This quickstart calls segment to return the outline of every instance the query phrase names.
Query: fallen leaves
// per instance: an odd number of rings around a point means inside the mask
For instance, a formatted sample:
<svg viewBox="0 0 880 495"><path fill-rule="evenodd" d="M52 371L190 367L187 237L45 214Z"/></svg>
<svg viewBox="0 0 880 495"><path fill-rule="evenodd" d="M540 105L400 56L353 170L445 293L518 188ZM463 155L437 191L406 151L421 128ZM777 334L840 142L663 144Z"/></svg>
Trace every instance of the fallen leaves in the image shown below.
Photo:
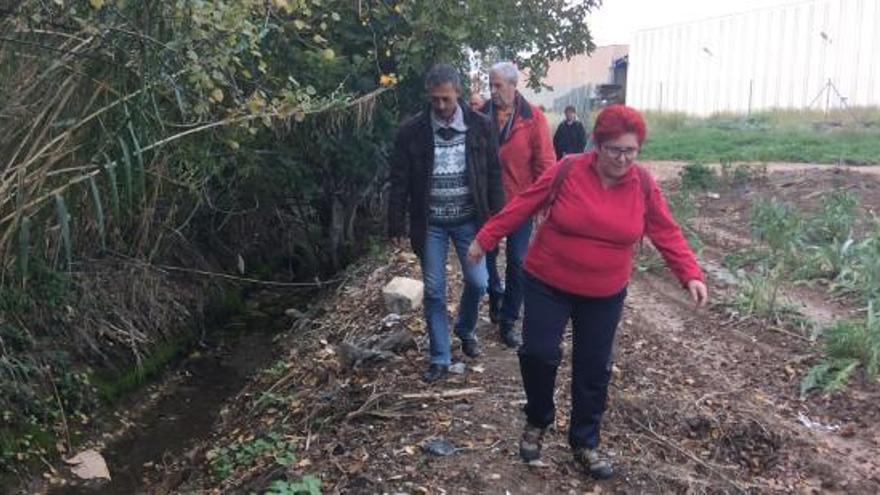
<svg viewBox="0 0 880 495"><path fill-rule="evenodd" d="M389 265L368 267L369 275L353 277L313 314L301 333L305 335L286 360L286 379L270 389L286 399L283 405L262 409L259 414L272 417L271 423L245 414L227 421L227 432L237 423L245 430L263 424L313 439L309 456L290 468L323 474L329 492L408 493L440 493L465 487L476 492L515 492L550 493L603 493L603 489L570 469L564 435L569 423L567 393L559 392L555 432L546 443L546 458L525 467L518 460L516 442L520 432L523 398L514 354L499 355L487 338L486 355L478 360L463 359L470 371L433 386L424 386L418 377L424 366L424 318L420 313L389 314L380 293L384 283L396 276L419 277L417 264L402 253L392 253ZM702 361L681 358L712 342L693 343L684 335L670 336L651 327L651 319L643 313L625 321L620 366L615 366L615 381L605 433L628 477L623 491L646 481L671 491L695 486L717 491L736 491L739 487L764 488L758 477L779 475L780 453L788 442L771 434L773 425L747 421L754 415L737 409L741 401L750 407L779 409L778 393L746 387L734 388L718 377L755 362L750 353L733 353L719 361L719 349L709 349ZM343 342L365 349L382 349L381 340L399 331L407 331L421 348L399 353L395 357L348 368L337 363ZM236 483L222 486L227 492L244 491L247 479L259 479L265 472L237 472ZM557 391L568 390L570 376L561 372ZM480 335L490 335L495 326L481 320ZM621 485L606 485L605 492L615 492ZM459 281L453 276L449 286L456 291ZM782 363L776 362L772 368L781 374ZM308 433L321 430L321 439Z"/></svg>

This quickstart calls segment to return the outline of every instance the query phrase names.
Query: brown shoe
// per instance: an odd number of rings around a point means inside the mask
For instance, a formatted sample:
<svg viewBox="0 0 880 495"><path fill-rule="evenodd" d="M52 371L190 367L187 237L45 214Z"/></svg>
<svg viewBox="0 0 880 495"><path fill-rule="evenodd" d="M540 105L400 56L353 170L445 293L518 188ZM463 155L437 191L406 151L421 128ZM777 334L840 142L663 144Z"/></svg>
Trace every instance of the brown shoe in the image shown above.
<svg viewBox="0 0 880 495"><path fill-rule="evenodd" d="M613 476L614 472L610 461L599 453L598 449L592 449L583 448L575 450L574 455L575 460L586 473L597 479L607 479Z"/></svg>
<svg viewBox="0 0 880 495"><path fill-rule="evenodd" d="M527 462L538 460L540 457L542 446L543 438L546 428L541 428L527 423L521 438L519 446L520 448L520 455L523 460Z"/></svg>

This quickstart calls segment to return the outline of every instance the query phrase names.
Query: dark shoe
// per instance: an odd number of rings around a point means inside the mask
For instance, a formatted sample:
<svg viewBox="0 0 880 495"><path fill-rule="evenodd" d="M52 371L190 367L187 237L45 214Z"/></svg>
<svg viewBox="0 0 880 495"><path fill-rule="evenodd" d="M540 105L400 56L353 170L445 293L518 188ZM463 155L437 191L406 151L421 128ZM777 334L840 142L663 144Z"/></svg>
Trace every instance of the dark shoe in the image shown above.
<svg viewBox="0 0 880 495"><path fill-rule="evenodd" d="M580 465L584 472L596 479L607 479L613 476L614 472L610 461L599 453L598 449L592 449L582 448L575 450L574 455L575 461Z"/></svg>
<svg viewBox="0 0 880 495"><path fill-rule="evenodd" d="M489 312L489 319L492 324L497 324L499 320L499 317L500 311L494 308L490 305Z"/></svg>
<svg viewBox="0 0 880 495"><path fill-rule="evenodd" d="M519 444L520 454L521 458L526 462L534 461L539 459L541 453L543 438L546 429L531 425L527 423Z"/></svg>
<svg viewBox="0 0 880 495"><path fill-rule="evenodd" d="M496 324L498 323L498 317L501 313L501 297L497 296L489 296L489 321Z"/></svg>
<svg viewBox="0 0 880 495"><path fill-rule="evenodd" d="M427 383L432 383L445 378L448 372L448 366L444 365L436 364L431 364L428 369L423 375L423 381Z"/></svg>
<svg viewBox="0 0 880 495"><path fill-rule="evenodd" d="M462 339L461 344L462 351L466 356L470 358L474 358L478 357L483 353L478 342L474 337L469 339Z"/></svg>
<svg viewBox="0 0 880 495"><path fill-rule="evenodd" d="M502 300L503 300L503 294L497 295L490 293L489 298L489 319L491 323L496 324L499 322L500 318L499 318Z"/></svg>
<svg viewBox="0 0 880 495"><path fill-rule="evenodd" d="M512 328L506 328L502 327L500 331L501 335L501 340L508 348L515 349L519 348L522 343L520 335Z"/></svg>

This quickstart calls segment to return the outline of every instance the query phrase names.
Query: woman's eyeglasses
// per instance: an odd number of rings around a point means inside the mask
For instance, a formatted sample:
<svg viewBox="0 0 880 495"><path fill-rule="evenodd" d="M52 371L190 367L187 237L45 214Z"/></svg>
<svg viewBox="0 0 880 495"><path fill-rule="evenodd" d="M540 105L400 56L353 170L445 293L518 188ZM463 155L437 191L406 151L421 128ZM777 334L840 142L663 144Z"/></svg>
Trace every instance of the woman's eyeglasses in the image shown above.
<svg viewBox="0 0 880 495"><path fill-rule="evenodd" d="M629 159L635 158L640 150L634 147L626 147L608 146L602 145L601 149L607 155L612 158L619 159L622 155Z"/></svg>

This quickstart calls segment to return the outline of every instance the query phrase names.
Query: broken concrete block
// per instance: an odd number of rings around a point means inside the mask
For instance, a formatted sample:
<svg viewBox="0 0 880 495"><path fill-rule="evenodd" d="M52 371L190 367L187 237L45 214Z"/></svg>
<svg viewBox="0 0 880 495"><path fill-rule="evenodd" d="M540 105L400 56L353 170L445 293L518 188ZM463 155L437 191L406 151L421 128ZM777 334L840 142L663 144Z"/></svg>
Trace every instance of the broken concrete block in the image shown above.
<svg viewBox="0 0 880 495"><path fill-rule="evenodd" d="M424 292L424 284L420 281L414 279L402 277L396 277L383 288L384 301L389 312L401 314L418 309L422 303Z"/></svg>

